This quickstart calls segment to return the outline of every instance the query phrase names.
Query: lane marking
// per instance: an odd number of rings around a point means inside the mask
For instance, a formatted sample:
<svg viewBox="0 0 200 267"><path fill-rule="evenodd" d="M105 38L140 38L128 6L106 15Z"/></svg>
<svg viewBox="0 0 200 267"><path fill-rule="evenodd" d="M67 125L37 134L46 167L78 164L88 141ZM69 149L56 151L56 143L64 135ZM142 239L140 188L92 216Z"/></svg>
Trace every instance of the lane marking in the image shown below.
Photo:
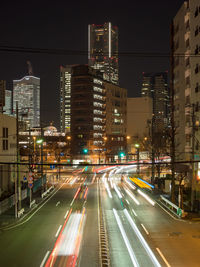
<svg viewBox="0 0 200 267"><path fill-rule="evenodd" d="M47 251L45 255L41 264L40 263L40 267L43 267L47 259L50 252L51 251Z"/></svg>
<svg viewBox="0 0 200 267"><path fill-rule="evenodd" d="M149 233L143 224L141 224L141 225L146 233L148 236L149 234Z"/></svg>
<svg viewBox="0 0 200 267"><path fill-rule="evenodd" d="M126 202L130 205L130 203L126 198Z"/></svg>
<svg viewBox="0 0 200 267"><path fill-rule="evenodd" d="M60 203L60 202L59 200L56 205L57 207Z"/></svg>
<svg viewBox="0 0 200 267"><path fill-rule="evenodd" d="M65 220L68 214L69 210L68 210L65 215L64 218Z"/></svg>
<svg viewBox="0 0 200 267"><path fill-rule="evenodd" d="M133 214L137 217L137 216L136 212L132 209Z"/></svg>
<svg viewBox="0 0 200 267"><path fill-rule="evenodd" d="M162 253L159 248L156 248L156 249L165 263L167 267L171 267L171 266L166 259Z"/></svg>
<svg viewBox="0 0 200 267"><path fill-rule="evenodd" d="M56 233L55 237L57 237L62 227L62 225L60 225Z"/></svg>

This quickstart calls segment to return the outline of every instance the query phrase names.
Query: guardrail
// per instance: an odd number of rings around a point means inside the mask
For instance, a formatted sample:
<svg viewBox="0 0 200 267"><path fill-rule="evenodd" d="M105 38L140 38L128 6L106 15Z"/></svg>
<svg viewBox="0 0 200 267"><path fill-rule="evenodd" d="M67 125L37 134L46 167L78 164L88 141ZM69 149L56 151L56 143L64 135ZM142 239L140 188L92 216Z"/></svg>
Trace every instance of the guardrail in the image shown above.
<svg viewBox="0 0 200 267"><path fill-rule="evenodd" d="M52 186L51 187L46 190L46 191L42 193L41 197L43 198L53 189L55 188Z"/></svg>
<svg viewBox="0 0 200 267"><path fill-rule="evenodd" d="M36 201L34 199L30 204L30 208L36 204Z"/></svg>
<svg viewBox="0 0 200 267"><path fill-rule="evenodd" d="M19 219L22 214L23 216L24 211L25 211L23 207L20 211L18 211L17 216Z"/></svg>
<svg viewBox="0 0 200 267"><path fill-rule="evenodd" d="M161 200L165 206L167 208L176 215L180 217L181 219L181 217L185 217L186 214L185 214L184 210L179 207L170 201L166 198L164 196L160 195Z"/></svg>

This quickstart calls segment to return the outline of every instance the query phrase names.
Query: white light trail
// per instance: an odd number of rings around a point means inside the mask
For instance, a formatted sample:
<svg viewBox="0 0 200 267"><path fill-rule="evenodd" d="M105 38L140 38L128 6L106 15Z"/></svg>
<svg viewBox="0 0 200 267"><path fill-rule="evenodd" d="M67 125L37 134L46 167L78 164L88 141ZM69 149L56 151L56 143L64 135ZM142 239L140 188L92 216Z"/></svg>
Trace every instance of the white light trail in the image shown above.
<svg viewBox="0 0 200 267"><path fill-rule="evenodd" d="M113 212L119 228L123 238L126 246L128 250L130 257L134 266L139 267L139 264L135 255L133 251L127 236L123 227L120 219L118 215L116 210L114 209L113 208Z"/></svg>
<svg viewBox="0 0 200 267"><path fill-rule="evenodd" d="M114 185L114 188L117 194L120 199L122 198L122 196L117 187L115 183Z"/></svg>
<svg viewBox="0 0 200 267"><path fill-rule="evenodd" d="M126 183L133 189L135 190L137 188L132 184L126 179L125 178Z"/></svg>
<svg viewBox="0 0 200 267"><path fill-rule="evenodd" d="M133 200L137 205L141 205L140 204L139 202L131 192L125 188L125 190L127 193Z"/></svg>
<svg viewBox="0 0 200 267"><path fill-rule="evenodd" d="M136 234L146 251L151 259L155 266L161 267L160 263L159 263L154 254L145 240L139 230L136 225L133 221L130 215L126 209L124 209L124 213L130 224L132 228Z"/></svg>
<svg viewBox="0 0 200 267"><path fill-rule="evenodd" d="M112 198L112 194L111 194L109 186L106 180L105 182L105 186L107 191L110 198Z"/></svg>
<svg viewBox="0 0 200 267"><path fill-rule="evenodd" d="M130 206L130 203L127 199L126 201Z"/></svg>
<svg viewBox="0 0 200 267"><path fill-rule="evenodd" d="M137 190L139 194L143 196L150 204L154 206L155 204L155 202L147 195L140 190L139 189Z"/></svg>

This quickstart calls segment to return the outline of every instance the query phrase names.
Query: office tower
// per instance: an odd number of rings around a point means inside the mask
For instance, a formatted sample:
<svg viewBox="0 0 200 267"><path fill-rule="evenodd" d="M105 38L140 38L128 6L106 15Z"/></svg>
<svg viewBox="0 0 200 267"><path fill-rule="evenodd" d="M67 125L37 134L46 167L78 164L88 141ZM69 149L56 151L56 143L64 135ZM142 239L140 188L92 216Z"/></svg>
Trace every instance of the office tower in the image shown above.
<svg viewBox="0 0 200 267"><path fill-rule="evenodd" d="M142 97L151 97L153 101L153 111L154 117L153 115L154 125L154 132L163 132L169 125L169 91L167 79L168 73L166 72L162 72L158 73L143 73L142 91L141 94Z"/></svg>
<svg viewBox="0 0 200 267"><path fill-rule="evenodd" d="M5 95L6 85L6 81L4 80L0 80L0 113L4 112L3 111L3 108L5 104Z"/></svg>
<svg viewBox="0 0 200 267"><path fill-rule="evenodd" d="M71 70L72 66L67 66L65 67L61 66L60 69L60 128L61 132L70 132L71 118Z"/></svg>
<svg viewBox="0 0 200 267"><path fill-rule="evenodd" d="M39 127L40 125L40 78L33 76L26 76L22 78L23 79L13 81L13 108L16 113L16 102L18 101L19 118L27 123L27 127Z"/></svg>
<svg viewBox="0 0 200 267"><path fill-rule="evenodd" d="M119 77L118 54L118 29L115 25L114 27L109 21L103 25L98 25L92 24L88 25L88 65L95 69L99 69L103 74L103 79L115 84L119 84Z"/></svg>
<svg viewBox="0 0 200 267"><path fill-rule="evenodd" d="M11 115L12 113L12 91L8 90L5 90L5 104L3 108L3 110L4 114Z"/></svg>

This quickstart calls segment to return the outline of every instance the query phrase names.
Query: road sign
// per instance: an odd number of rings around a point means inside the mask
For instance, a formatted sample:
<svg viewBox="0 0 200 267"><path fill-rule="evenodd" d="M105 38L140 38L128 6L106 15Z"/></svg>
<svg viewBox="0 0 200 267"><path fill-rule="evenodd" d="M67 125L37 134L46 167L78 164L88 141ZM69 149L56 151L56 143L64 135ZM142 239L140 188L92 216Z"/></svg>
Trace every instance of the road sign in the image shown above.
<svg viewBox="0 0 200 267"><path fill-rule="evenodd" d="M34 187L33 186L33 183L29 183L28 186L30 188Z"/></svg>
<svg viewBox="0 0 200 267"><path fill-rule="evenodd" d="M31 183L33 183L33 177L28 177L28 181L29 185Z"/></svg>
<svg viewBox="0 0 200 267"><path fill-rule="evenodd" d="M55 165L50 165L50 169L54 169L55 167Z"/></svg>

